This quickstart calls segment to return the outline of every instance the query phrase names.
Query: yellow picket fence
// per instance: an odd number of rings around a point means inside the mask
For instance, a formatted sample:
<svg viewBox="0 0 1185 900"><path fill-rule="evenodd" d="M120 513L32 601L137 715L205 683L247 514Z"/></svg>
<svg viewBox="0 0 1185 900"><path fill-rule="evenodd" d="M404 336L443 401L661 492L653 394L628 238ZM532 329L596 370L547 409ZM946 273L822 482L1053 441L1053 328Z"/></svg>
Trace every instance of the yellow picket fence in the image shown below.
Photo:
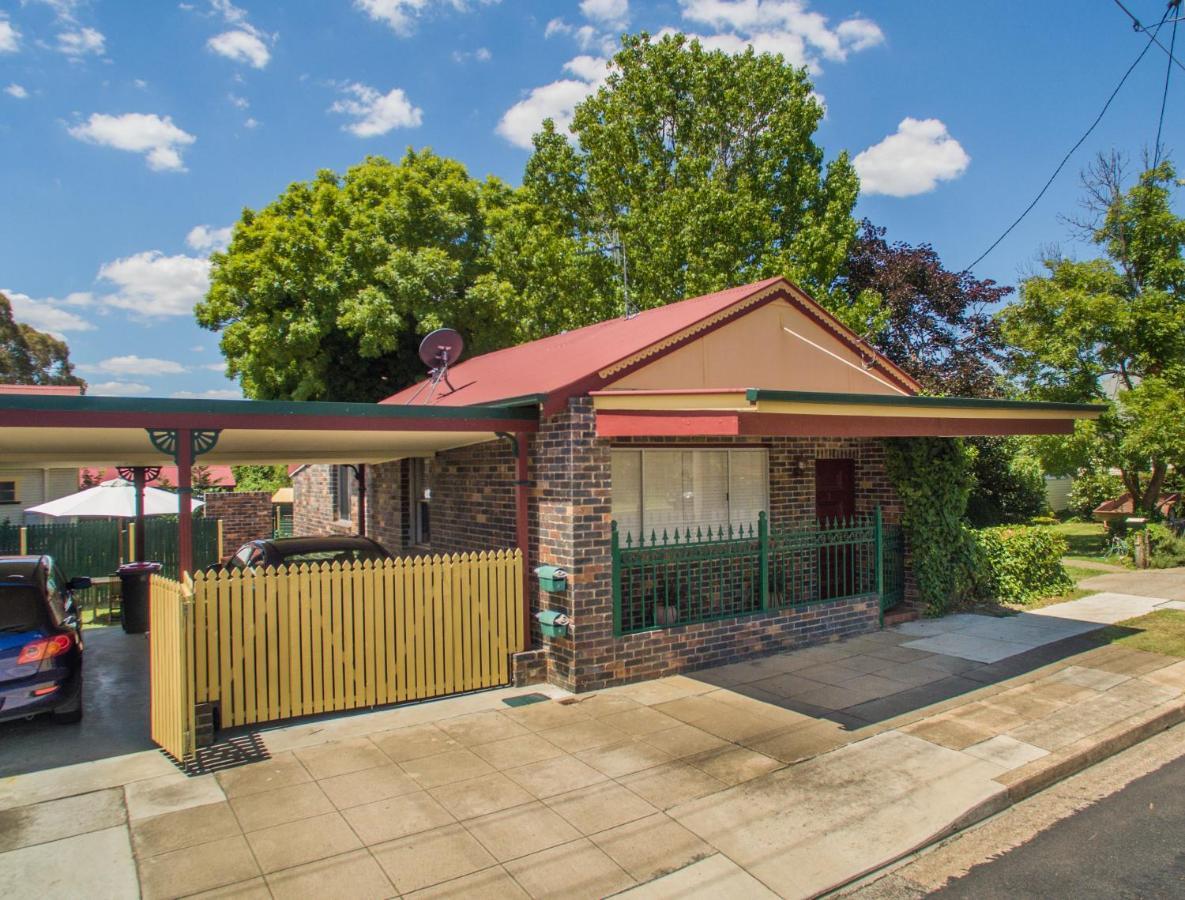
<svg viewBox="0 0 1185 900"><path fill-rule="evenodd" d="M515 550L354 563L196 574L193 583L193 672L196 703L218 703L222 727L423 699L507 684L511 681L511 654L522 650L522 552Z"/></svg>
<svg viewBox="0 0 1185 900"><path fill-rule="evenodd" d="M150 643L150 723L152 739L178 760L184 760L194 753L195 715L194 684L194 660L192 650L193 620L193 602L190 587L158 575L151 575L149 611Z"/></svg>

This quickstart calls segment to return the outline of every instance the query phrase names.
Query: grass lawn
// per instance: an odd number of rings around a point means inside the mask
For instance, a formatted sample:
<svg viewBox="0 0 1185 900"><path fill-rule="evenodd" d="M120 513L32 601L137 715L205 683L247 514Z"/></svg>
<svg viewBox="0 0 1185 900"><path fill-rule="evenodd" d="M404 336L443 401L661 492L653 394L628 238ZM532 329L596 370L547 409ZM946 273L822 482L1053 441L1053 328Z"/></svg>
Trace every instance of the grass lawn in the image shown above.
<svg viewBox="0 0 1185 900"><path fill-rule="evenodd" d="M1103 524L1095 522L1065 522L1048 528L1065 539L1069 547L1067 557L1073 559L1081 559L1123 565L1125 561L1114 556L1107 559L1105 555L1110 543L1110 539Z"/></svg>
<svg viewBox="0 0 1185 900"><path fill-rule="evenodd" d="M1101 643L1114 644L1127 648L1185 658L1185 611L1173 609L1163 609L1138 617L1120 622L1095 633L1094 637Z"/></svg>

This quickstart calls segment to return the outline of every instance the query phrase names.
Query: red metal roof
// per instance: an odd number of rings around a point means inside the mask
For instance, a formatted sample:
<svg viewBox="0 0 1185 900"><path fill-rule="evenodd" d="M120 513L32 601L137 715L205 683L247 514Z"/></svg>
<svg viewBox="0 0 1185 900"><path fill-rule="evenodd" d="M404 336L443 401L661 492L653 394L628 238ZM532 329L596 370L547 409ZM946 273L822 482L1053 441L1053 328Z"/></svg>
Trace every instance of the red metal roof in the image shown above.
<svg viewBox="0 0 1185 900"><path fill-rule="evenodd" d="M415 405L456 406L493 402L545 394L551 411L568 398L607 385L615 378L599 379L596 373L782 282L787 287L787 298L829 325L840 339L854 343L858 338L785 278L777 277L644 311L628 319L621 317L468 359L450 368L449 377L455 391L441 383L430 401L423 381L380 401L385 404L406 404L414 398ZM905 386L915 385L910 377L899 372Z"/></svg>
<svg viewBox="0 0 1185 900"><path fill-rule="evenodd" d="M82 394L82 387L75 385L35 385L13 384L0 384L0 394L27 395L53 395L78 396Z"/></svg>
<svg viewBox="0 0 1185 900"><path fill-rule="evenodd" d="M236 483L230 465L209 465L204 467L207 471L211 482L218 487L232 489ZM147 483L155 486L165 480L172 487L178 485L178 474L176 466L163 466L157 479ZM90 473L92 479L97 477L100 482L118 478L119 474L114 467L98 468L92 467L80 471Z"/></svg>

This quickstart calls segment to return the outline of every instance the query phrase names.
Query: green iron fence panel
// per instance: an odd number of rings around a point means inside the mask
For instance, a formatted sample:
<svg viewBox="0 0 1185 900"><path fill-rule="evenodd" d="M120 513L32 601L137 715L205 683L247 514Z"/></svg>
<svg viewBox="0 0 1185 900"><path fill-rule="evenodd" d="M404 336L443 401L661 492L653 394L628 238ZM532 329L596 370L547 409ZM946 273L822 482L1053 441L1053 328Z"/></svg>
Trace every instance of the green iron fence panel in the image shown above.
<svg viewBox="0 0 1185 900"><path fill-rule="evenodd" d="M884 524L883 529L883 546L884 586L881 598L881 609L887 610L903 602L905 594L905 543L903 531L899 524Z"/></svg>
<svg viewBox="0 0 1185 900"><path fill-rule="evenodd" d="M761 556L765 543L760 532L764 525L763 518L758 529L724 526L666 531L636 541L629 533L622 538L613 522L611 535L614 576L614 601L618 633L630 633L694 622L710 621L760 611L763 607L763 570Z"/></svg>
<svg viewBox="0 0 1185 900"><path fill-rule="evenodd" d="M162 575L175 580L179 579L178 518L174 516L153 516L145 521L145 554L148 560L163 563ZM211 564L219 562L218 551L218 519L195 517L193 521L193 562L195 569L201 569Z"/></svg>
<svg viewBox="0 0 1185 900"><path fill-rule="evenodd" d="M613 522L611 536L615 621L618 635L808 604L880 593L882 604L899 602L904 593L903 539L898 525L883 525L878 511L872 516L819 522L815 527L796 529L769 529L763 513L756 529L697 528L654 534L638 543L631 535L622 536Z"/></svg>

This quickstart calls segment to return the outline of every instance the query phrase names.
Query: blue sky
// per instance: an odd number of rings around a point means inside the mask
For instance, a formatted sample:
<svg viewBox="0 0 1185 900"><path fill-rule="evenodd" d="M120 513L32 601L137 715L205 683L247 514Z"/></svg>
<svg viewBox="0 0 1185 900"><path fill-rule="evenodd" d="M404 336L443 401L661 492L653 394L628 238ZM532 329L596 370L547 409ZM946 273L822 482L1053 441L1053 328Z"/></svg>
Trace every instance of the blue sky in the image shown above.
<svg viewBox="0 0 1185 900"><path fill-rule="evenodd" d="M216 335L197 328L189 310L205 289L208 254L245 206L263 206L292 181L310 178L319 168L343 169L372 153L397 158L409 144L458 158L479 178L491 173L518 183L531 131L544 113L562 118L601 78L606 54L620 31L680 29L728 51L751 43L809 66L829 112L816 137L828 154L856 153L865 188L856 211L887 227L891 239L932 243L952 269L967 266L1025 206L1093 117L1145 42L1111 0L965 3L913 0L858 5L847 0L341 0L139 2L135 0L0 0L0 283L23 320L65 336L93 394L238 396L221 372ZM1130 155L1133 171L1155 135L1167 57L1153 46L1097 129L1033 213L975 272L1013 285L1049 244L1083 256L1060 216L1077 211L1079 171L1095 152L1116 149ZM1185 71L1176 70L1162 139L1170 152L1182 144ZM1144 22L1156 22L1165 9L1160 0L1127 0Z"/></svg>

